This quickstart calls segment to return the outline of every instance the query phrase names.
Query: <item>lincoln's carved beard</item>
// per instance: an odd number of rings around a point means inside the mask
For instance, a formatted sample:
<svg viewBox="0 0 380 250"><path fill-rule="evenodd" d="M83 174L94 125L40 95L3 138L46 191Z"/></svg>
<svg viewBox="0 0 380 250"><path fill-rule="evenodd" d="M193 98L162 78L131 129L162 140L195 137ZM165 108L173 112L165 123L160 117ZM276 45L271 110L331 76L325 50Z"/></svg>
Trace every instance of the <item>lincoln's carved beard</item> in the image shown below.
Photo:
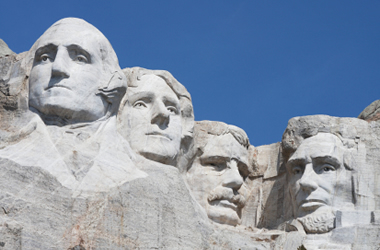
<svg viewBox="0 0 380 250"><path fill-rule="evenodd" d="M306 233L317 234L326 233L330 231L335 228L335 214L331 207L327 208L320 212L317 211L311 214L307 215L306 216L297 218L298 221L302 224L304 228Z"/></svg>

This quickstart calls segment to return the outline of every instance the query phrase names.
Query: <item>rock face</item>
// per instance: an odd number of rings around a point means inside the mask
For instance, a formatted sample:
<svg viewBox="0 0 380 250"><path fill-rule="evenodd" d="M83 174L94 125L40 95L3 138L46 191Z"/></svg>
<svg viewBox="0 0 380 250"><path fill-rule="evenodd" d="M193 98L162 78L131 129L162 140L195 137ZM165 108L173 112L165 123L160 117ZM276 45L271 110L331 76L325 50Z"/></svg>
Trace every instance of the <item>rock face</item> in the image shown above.
<svg viewBox="0 0 380 250"><path fill-rule="evenodd" d="M106 37L92 25L80 19L66 18L55 23L40 37L28 52L15 54L0 40L0 201L0 249L269 249L377 249L380 239L380 169L380 124L378 120L378 103L374 102L357 118L343 118L320 115L291 118L280 143L253 147L243 129L222 122L208 121L195 122L190 93L166 70L152 70L136 67L121 70L115 53Z"/></svg>
<svg viewBox="0 0 380 250"><path fill-rule="evenodd" d="M380 120L380 100L376 100L363 110L358 117L360 119L362 119L368 121L375 121Z"/></svg>
<svg viewBox="0 0 380 250"><path fill-rule="evenodd" d="M16 54L11 50L10 50L7 44L1 39L0 40L0 57L10 56L11 55Z"/></svg>

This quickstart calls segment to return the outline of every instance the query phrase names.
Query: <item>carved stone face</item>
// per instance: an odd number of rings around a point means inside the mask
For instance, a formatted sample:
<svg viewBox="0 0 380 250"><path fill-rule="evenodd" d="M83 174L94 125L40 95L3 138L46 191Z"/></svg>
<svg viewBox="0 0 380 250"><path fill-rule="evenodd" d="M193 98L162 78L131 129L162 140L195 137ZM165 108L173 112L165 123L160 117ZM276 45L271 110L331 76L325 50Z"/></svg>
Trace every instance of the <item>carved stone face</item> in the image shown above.
<svg viewBox="0 0 380 250"><path fill-rule="evenodd" d="M346 170L343 164L343 146L341 141L334 135L326 133L320 133L315 136L305 139L298 148L289 160L287 164L287 168L289 177L290 192L296 216L299 217L310 214L328 207L334 207L334 196L339 196L337 190L339 179L346 179Z"/></svg>
<svg viewBox="0 0 380 250"><path fill-rule="evenodd" d="M94 28L88 29L83 23L77 25L61 24L52 27L43 34L39 41L35 56L34 63L30 75L29 105L45 115L55 115L69 120L80 121L93 121L103 117L106 111L106 104L100 95L96 95L104 77L104 73L100 51L103 39L100 32L98 33L93 31Z"/></svg>
<svg viewBox="0 0 380 250"><path fill-rule="evenodd" d="M180 149L182 129L180 103L178 97L163 79L155 75L143 75L140 80L137 87L128 87L126 95L128 100L120 118L127 121L122 122L128 127L121 128L121 132L125 138L129 141L131 148L136 152L149 159L166 164L175 165L177 156Z"/></svg>
<svg viewBox="0 0 380 250"><path fill-rule="evenodd" d="M209 218L217 223L233 225L234 226L240 223L241 209L244 205L245 201L243 197L238 192L243 183L243 178L238 169L247 164L248 160L248 150L243 146L230 134L226 134L219 136L211 136L209 139L202 155L196 158L192 166L187 173L187 180L194 196L198 202L206 211Z"/></svg>

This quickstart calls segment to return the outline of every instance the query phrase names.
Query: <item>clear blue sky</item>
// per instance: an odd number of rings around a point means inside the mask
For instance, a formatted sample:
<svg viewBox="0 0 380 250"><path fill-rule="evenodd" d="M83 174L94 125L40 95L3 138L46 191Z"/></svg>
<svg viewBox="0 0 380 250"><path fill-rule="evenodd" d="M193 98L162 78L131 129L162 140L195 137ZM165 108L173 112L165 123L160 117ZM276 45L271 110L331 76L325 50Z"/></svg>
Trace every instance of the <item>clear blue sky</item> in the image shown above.
<svg viewBox="0 0 380 250"><path fill-rule="evenodd" d="M16 1L2 1L0 20L0 36L12 50L18 53L28 50L39 36L56 21L65 17L78 17L86 20L102 31L112 44L118 56L121 67L141 66L147 68L168 70L188 89L192 96L196 120L216 120L239 126L246 131L252 144L256 146L279 142L289 119L295 116L322 114L344 117L355 117L374 100L380 99L380 1L326 1L271 1L267 0L227 1L156 1Z"/></svg>

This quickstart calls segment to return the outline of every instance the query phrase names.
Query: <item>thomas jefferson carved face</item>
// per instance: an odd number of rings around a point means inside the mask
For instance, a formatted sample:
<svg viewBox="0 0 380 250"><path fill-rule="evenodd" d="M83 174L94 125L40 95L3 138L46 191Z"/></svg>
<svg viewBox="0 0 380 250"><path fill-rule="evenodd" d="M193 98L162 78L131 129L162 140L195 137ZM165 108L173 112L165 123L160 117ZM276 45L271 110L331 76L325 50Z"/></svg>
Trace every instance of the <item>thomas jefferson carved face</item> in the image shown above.
<svg viewBox="0 0 380 250"><path fill-rule="evenodd" d="M347 172L343 164L343 146L339 138L334 135L326 133L320 133L315 136L305 139L298 148L289 160L287 164L287 168L289 177L290 192L296 217L300 217L320 211L324 211L328 207L332 208L336 206L335 197L341 195L338 191L338 186L339 180L345 182L350 182L347 176Z"/></svg>
<svg viewBox="0 0 380 250"><path fill-rule="evenodd" d="M108 105L98 93L98 90L105 81L105 74L101 49L108 41L96 28L82 20L76 22L62 23L57 23L47 30L38 41L35 53L35 57L32 69L30 75L29 105L37 110L44 115L61 117L67 120L78 122L94 121L104 116Z"/></svg>
<svg viewBox="0 0 380 250"><path fill-rule="evenodd" d="M187 173L187 180L194 196L197 201L206 211L209 218L217 223L233 225L234 226L240 223L241 210L245 203L245 199L238 192L243 183L243 178L239 170L244 166L246 167L248 163L248 150L237 141L230 133L218 136L210 136L203 150L203 154L196 158L192 166Z"/></svg>
<svg viewBox="0 0 380 250"><path fill-rule="evenodd" d="M155 161L170 165L175 165L177 156L180 149L182 132L181 113L180 101L175 93L161 77L153 74L142 75L138 83L137 87L128 87L126 94L128 100L121 115L127 127L122 128L122 134L129 142L132 149L147 158Z"/></svg>

